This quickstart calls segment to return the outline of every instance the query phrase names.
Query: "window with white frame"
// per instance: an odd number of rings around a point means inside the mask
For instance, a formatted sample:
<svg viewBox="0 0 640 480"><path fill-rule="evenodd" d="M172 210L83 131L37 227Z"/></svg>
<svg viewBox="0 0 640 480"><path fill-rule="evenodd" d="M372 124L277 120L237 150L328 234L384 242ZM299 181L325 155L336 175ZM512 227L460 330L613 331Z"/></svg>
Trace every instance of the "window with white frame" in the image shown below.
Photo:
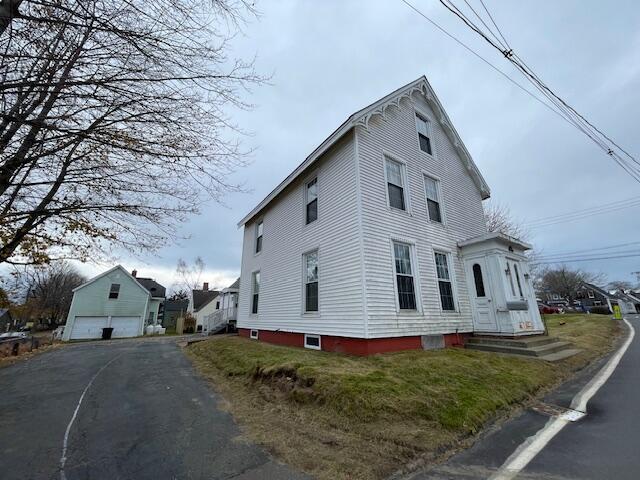
<svg viewBox="0 0 640 480"><path fill-rule="evenodd" d="M305 334L305 348L307 348L319 350L321 349L321 340L320 335L317 335Z"/></svg>
<svg viewBox="0 0 640 480"><path fill-rule="evenodd" d="M385 164L388 195L389 205L390 207L402 210L406 210L405 188L404 175L404 167L401 163L386 157L385 158Z"/></svg>
<svg viewBox="0 0 640 480"><path fill-rule="evenodd" d="M253 272L252 279L252 314L257 314L258 312L259 293L260 289L260 273L258 270L257 272Z"/></svg>
<svg viewBox="0 0 640 480"><path fill-rule="evenodd" d="M305 312L318 312L318 302L319 298L318 291L318 250L304 254L304 292Z"/></svg>
<svg viewBox="0 0 640 480"><path fill-rule="evenodd" d="M589 290L588 293L588 298L591 299L595 298L594 292L593 290Z"/></svg>
<svg viewBox="0 0 640 480"><path fill-rule="evenodd" d="M411 245L399 242L393 242L395 274L399 308L402 310L417 310L414 276L411 260Z"/></svg>
<svg viewBox="0 0 640 480"><path fill-rule="evenodd" d="M309 224L318 219L318 199L317 182L317 178L315 178L307 183L305 188L306 220L306 224Z"/></svg>
<svg viewBox="0 0 640 480"><path fill-rule="evenodd" d="M429 121L421 115L416 114L416 124L418 136L420 150L432 156L431 138Z"/></svg>
<svg viewBox="0 0 640 480"><path fill-rule="evenodd" d="M255 231L255 253L260 253L262 249L263 235L263 221L261 220L256 224Z"/></svg>
<svg viewBox="0 0 640 480"><path fill-rule="evenodd" d="M258 330L255 330L253 328L250 332L250 338L253 339L258 339Z"/></svg>
<svg viewBox="0 0 640 480"><path fill-rule="evenodd" d="M435 260L438 285L441 302L442 310L447 311L455 311L455 302L453 292L453 288L449 265L448 257L447 253L435 252Z"/></svg>
<svg viewBox="0 0 640 480"><path fill-rule="evenodd" d="M427 205L429 219L434 222L442 223L442 219L439 188L439 182L433 178L426 175L424 177Z"/></svg>

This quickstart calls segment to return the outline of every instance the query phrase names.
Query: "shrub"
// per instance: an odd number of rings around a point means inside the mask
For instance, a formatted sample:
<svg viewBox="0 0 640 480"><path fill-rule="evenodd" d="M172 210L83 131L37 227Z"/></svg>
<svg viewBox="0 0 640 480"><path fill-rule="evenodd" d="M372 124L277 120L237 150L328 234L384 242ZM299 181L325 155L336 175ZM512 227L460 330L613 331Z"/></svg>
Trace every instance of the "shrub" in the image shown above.
<svg viewBox="0 0 640 480"><path fill-rule="evenodd" d="M608 315L612 313L607 306L594 306L589 309L590 313L595 314L599 314Z"/></svg>

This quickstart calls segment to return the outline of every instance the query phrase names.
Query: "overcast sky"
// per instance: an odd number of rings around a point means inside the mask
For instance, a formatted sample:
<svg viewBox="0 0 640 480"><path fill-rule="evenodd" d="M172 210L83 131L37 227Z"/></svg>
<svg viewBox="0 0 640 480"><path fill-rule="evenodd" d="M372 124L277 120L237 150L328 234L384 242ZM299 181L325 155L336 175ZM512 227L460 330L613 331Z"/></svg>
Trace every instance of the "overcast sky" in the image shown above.
<svg viewBox="0 0 640 480"><path fill-rule="evenodd" d="M171 287L178 257L191 261L200 254L208 268L204 279L219 287L232 282L240 270L242 236L235 225L350 114L420 76L426 75L492 190L492 200L508 206L516 219L528 221L640 196L640 186L584 137L397 0L284 1L258 2L261 18L247 26L243 35L234 41L234 54L247 58L257 55L256 69L272 76L271 84L255 89L249 100L257 106L253 111L233 114L238 124L255 134L245 142L256 149L250 166L236 173L233 180L245 182L251 193L229 195L226 207L211 203L183 229L191 239L162 249L158 255L139 259L120 258L122 264ZM510 1L484 0L511 46L542 78L577 109L629 151L640 156L640 140L638 136L640 96L640 5L635 1ZM529 240L545 255L640 241L640 206L532 231ZM489 48L436 0L412 0L417 7L519 81L524 82L499 54ZM572 265L606 274L609 279L632 280L631 271L640 271L640 257L577 263ZM103 270L103 266L83 265L82 270L88 274Z"/></svg>

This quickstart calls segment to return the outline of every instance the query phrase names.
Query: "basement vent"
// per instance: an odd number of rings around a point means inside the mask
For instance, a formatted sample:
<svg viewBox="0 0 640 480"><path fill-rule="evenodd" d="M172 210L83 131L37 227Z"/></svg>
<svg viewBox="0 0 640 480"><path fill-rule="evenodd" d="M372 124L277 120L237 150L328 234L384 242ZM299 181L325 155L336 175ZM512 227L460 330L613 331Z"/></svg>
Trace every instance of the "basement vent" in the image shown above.
<svg viewBox="0 0 640 480"><path fill-rule="evenodd" d="M313 335L305 334L305 348L307 348L319 350L321 349L321 339L319 335Z"/></svg>
<svg viewBox="0 0 640 480"><path fill-rule="evenodd" d="M253 328L250 332L250 338L253 339L258 339L258 330L253 330Z"/></svg>
<svg viewBox="0 0 640 480"><path fill-rule="evenodd" d="M442 335L421 335L421 342L423 350L441 349L445 347L444 336Z"/></svg>

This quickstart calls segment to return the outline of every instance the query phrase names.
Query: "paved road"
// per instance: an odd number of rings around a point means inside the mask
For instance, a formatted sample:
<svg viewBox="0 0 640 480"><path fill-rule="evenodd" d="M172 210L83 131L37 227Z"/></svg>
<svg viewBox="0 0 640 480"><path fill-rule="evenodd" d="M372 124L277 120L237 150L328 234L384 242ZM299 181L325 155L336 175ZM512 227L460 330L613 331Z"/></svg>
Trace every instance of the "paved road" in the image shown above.
<svg viewBox="0 0 640 480"><path fill-rule="evenodd" d="M640 479L640 314L628 317L636 331L636 336L611 377L589 401L587 407L588 415L579 421L569 424L555 436L516 478L520 480L531 479L565 480L574 479L596 479L635 480ZM550 417L528 409L512 420L487 433L469 449L453 457L445 464L429 470L413 474L408 477L413 480L440 479L476 480L490 478L522 443L545 426ZM606 358L543 399L548 404L569 407L572 399L605 363Z"/></svg>
<svg viewBox="0 0 640 480"><path fill-rule="evenodd" d="M231 416L217 408L218 397L195 372L173 339L164 338L70 345L0 369L0 476L3 480L80 479L102 480L131 479L139 480L190 479L295 479L303 477L276 462L260 448L239 439L240 433ZM84 389L99 370L84 398L69 432L67 457L64 469L60 468L65 433Z"/></svg>

